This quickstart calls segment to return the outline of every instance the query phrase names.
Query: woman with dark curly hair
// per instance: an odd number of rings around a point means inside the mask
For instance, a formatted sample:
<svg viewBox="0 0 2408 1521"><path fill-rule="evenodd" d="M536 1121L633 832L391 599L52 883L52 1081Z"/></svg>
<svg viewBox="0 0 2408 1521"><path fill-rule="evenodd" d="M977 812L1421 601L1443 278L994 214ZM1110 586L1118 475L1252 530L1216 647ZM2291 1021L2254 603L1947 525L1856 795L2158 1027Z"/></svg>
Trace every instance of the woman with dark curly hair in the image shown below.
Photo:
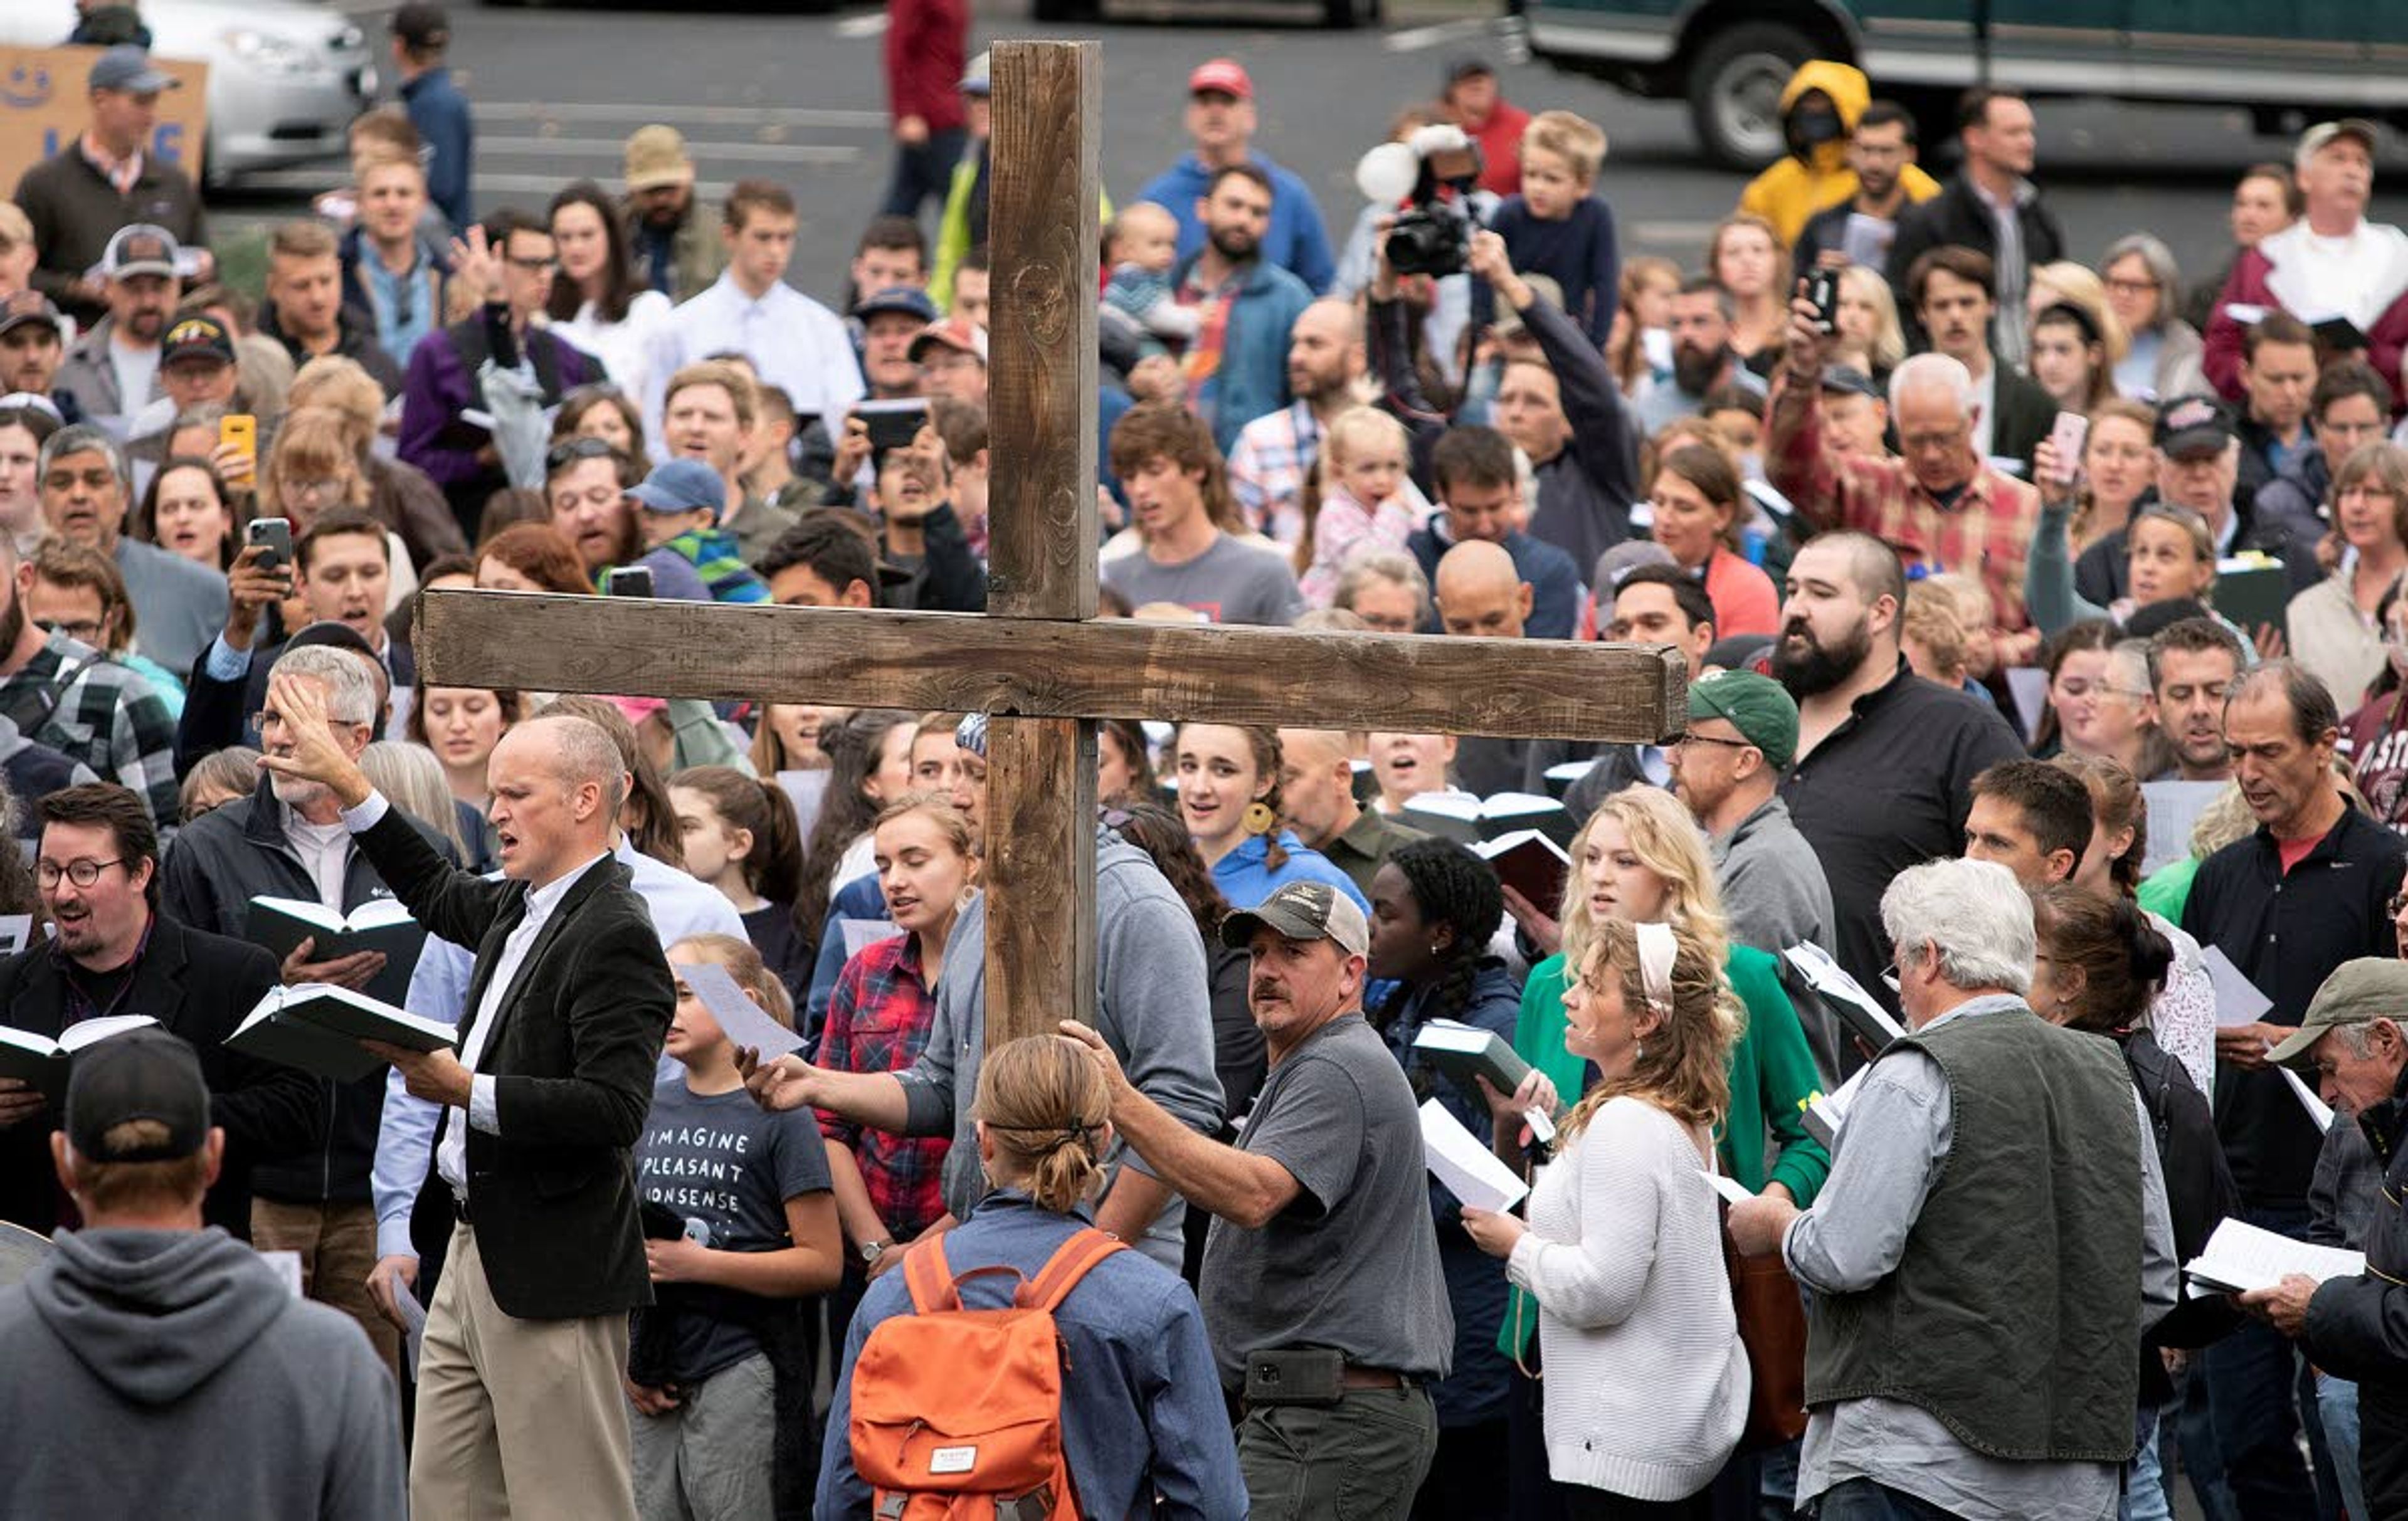
<svg viewBox="0 0 2408 1521"><path fill-rule="evenodd" d="M1520 1006L1520 990L1502 960L1488 950L1504 914L1501 888L1492 868L1460 843L1426 838L1396 848L1373 876L1368 977L1390 982L1390 990L1370 1013L1412 1082L1417 1098L1436 1098L1474 1135L1484 1135L1491 1111L1484 1095L1439 1073L1413 1051L1413 1040L1426 1023L1440 1018L1474 1026L1511 1042ZM1498 1476L1507 1466L1511 1362L1498 1346L1508 1293L1502 1263L1481 1250L1462 1228L1460 1201L1433 1179L1429 1193L1455 1327L1452 1373L1432 1389L1440 1427L1438 1449L1415 1506L1414 1516L1444 1517L1483 1514L1498 1497Z"/></svg>

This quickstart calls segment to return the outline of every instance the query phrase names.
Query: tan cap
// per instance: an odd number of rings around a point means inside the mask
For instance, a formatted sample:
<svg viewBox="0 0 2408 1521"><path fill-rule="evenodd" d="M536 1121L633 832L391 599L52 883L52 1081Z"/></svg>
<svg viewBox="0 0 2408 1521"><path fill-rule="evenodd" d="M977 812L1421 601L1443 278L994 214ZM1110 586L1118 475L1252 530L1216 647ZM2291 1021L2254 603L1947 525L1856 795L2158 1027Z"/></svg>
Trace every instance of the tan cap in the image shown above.
<svg viewBox="0 0 2408 1521"><path fill-rule="evenodd" d="M672 184L692 182L695 172L680 132L664 124L650 124L637 130L627 140L624 150L624 182L631 194Z"/></svg>
<svg viewBox="0 0 2408 1521"><path fill-rule="evenodd" d="M2342 1026L2366 1023L2379 1017L2408 1025L2408 963L2394 957L2359 957L2344 962L2320 984L2296 1032L2270 1049L2268 1060L2284 1065L2299 1065L2328 1031Z"/></svg>

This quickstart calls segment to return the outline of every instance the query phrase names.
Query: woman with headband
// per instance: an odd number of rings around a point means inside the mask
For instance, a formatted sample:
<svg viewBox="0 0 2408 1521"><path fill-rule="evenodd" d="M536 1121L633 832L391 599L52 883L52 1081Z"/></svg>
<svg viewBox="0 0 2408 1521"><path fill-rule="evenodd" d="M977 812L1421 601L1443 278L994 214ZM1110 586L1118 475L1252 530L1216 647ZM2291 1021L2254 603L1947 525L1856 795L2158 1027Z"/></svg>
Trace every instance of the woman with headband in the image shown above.
<svg viewBox="0 0 2408 1521"><path fill-rule="evenodd" d="M1009 1306L1019 1284L1036 1280L1055 1253L1095 1222L1086 1201L1097 1190L1112 1132L1107 1080L1084 1048L1067 1037L1045 1035L1015 1040L990 1052L981 1067L974 1110L978 1155L995 1188L960 1225L912 1248L904 1269L873 1282L853 1322L835 1394L815 1510L822 1516L868 1516L873 1503L848 1439L854 1374L865 1342L883 1322L914 1313L911 1285L921 1254L932 1253L968 1310ZM1245 1514L1245 1487L1197 1302L1174 1273L1135 1250L1114 1250L1095 1263L1053 1311L1068 1375L1061 1380L1062 1443L1081 1514L1124 1516L1150 1511L1158 1493L1181 1514L1230 1519Z"/></svg>
<svg viewBox="0 0 2408 1521"><path fill-rule="evenodd" d="M1570 1518L1708 1517L1708 1488L1736 1446L1747 1415L1751 1377L1729 1295L1716 1194L1699 1174L1715 1168L1713 1133L1729 1105L1728 1061L1741 1016L1713 950L1689 929L1609 919L1599 924L1564 996L1567 1048L1595 1067L1599 1077L1560 1124L1555 1162L1540 1172L1523 1220L1467 1207L1463 1225L1481 1248L1505 1260L1509 1280L1537 1301L1548 1465ZM1522 1106L1555 1107L1555 1085L1536 1071L1517 1094L1496 1102L1495 1141L1500 1155L1517 1156Z"/></svg>

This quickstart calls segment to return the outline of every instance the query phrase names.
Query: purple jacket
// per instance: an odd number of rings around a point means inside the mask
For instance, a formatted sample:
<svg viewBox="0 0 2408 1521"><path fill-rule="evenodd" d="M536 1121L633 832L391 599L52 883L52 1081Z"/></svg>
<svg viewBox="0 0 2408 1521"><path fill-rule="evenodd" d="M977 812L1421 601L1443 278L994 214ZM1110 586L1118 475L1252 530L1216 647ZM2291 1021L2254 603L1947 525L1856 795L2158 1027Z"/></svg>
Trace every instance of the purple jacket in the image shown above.
<svg viewBox="0 0 2408 1521"><path fill-rule="evenodd" d="M494 349L486 317L473 316L421 341L413 351L407 371L396 455L427 474L450 495L457 489L488 480L495 490L508 483L499 468L480 464L476 454L485 437L458 419L463 409L484 409L476 377L479 366ZM600 362L543 329L529 328L523 337L546 406L556 405L569 389L608 378ZM515 362L515 354L499 354L504 363Z"/></svg>

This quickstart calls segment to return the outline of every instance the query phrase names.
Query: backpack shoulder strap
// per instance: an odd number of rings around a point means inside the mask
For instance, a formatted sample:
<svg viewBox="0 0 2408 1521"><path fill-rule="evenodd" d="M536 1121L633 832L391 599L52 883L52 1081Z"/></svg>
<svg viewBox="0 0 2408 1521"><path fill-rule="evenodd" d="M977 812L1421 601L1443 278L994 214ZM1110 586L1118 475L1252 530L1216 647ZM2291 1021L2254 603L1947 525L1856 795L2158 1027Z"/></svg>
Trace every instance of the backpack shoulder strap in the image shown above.
<svg viewBox="0 0 2408 1521"><path fill-rule="evenodd" d="M929 1314L955 1311L962 1307L957 1284L952 1272L943 1247L941 1232L911 1246L906 1253L902 1268L915 1314Z"/></svg>
<svg viewBox="0 0 2408 1521"><path fill-rule="evenodd" d="M1110 1256L1126 1249L1126 1243L1108 1232L1090 1227L1075 1234L1058 1248L1037 1277L1024 1284L1013 1299L1017 1307L1054 1311L1093 1267Z"/></svg>

